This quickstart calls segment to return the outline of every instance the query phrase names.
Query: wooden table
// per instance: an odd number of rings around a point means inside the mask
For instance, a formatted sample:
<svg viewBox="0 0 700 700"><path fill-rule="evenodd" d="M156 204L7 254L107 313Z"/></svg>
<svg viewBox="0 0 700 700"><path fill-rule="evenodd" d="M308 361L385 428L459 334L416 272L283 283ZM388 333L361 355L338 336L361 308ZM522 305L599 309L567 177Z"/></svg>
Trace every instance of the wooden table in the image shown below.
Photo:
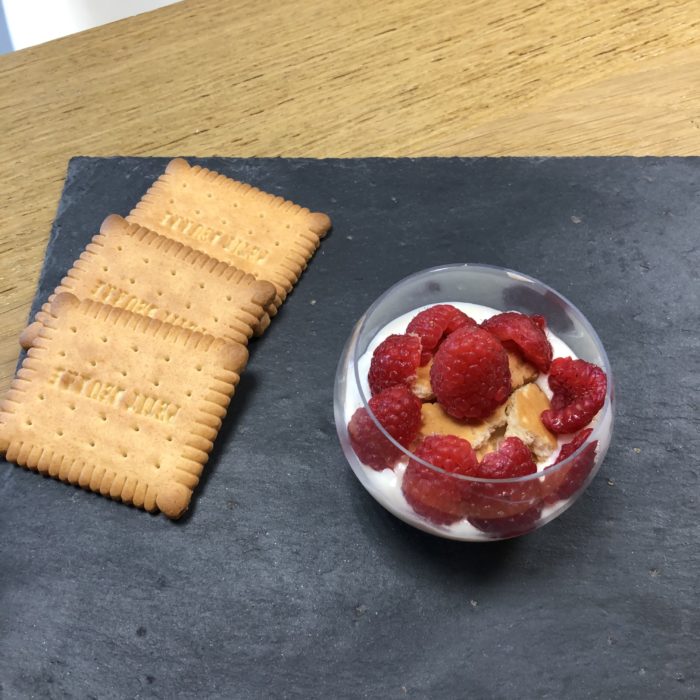
<svg viewBox="0 0 700 700"><path fill-rule="evenodd" d="M0 175L0 392L8 385L18 353L17 336L24 325L68 159L74 155L145 155L336 156L674 154L700 154L700 17L696 3L637 0L593 2L517 0L423 1L337 3L333 0L288 0L278 3L187 0L182 3L0 58L0 132L2 136Z"/></svg>

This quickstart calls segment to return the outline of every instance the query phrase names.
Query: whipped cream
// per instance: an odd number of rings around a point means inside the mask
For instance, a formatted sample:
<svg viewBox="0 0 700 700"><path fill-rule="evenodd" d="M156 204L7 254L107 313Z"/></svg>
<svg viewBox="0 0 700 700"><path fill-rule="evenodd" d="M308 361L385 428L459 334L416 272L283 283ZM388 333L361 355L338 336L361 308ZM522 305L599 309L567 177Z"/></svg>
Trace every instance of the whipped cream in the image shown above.
<svg viewBox="0 0 700 700"><path fill-rule="evenodd" d="M355 472L365 487L385 508L404 521L425 531L452 539L486 540L493 539L473 526L466 520L447 526L433 524L416 514L406 500L401 489L402 480L408 461L405 457L394 468L377 471L363 465L360 473ZM357 363L357 374L365 399L372 397L367 380L372 357L377 346L391 334L404 334L409 323L419 312L435 304L430 304L415 309L393 320L379 331ZM486 306L463 302L442 302L454 306L479 323L502 312ZM355 378L348 377L344 406L346 425L357 409L364 405ZM553 350L553 359L567 357L576 359L576 355L567 344L547 329L546 333ZM559 437L557 447L549 458L537 464L539 472L554 462L562 444L570 441L571 435L564 440ZM548 376L540 374L535 383L551 400L552 392L548 385ZM557 505L543 509L542 520L547 520L563 509ZM352 359L348 371L354 372Z"/></svg>

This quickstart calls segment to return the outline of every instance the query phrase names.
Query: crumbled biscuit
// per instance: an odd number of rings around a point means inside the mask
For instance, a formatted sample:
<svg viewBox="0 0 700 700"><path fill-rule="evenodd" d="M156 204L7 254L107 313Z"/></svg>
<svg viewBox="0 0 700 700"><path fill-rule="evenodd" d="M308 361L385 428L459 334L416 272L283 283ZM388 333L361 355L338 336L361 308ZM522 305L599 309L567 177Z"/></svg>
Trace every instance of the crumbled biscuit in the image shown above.
<svg viewBox="0 0 700 700"><path fill-rule="evenodd" d="M535 380L539 374L537 369L532 365L523 359L521 355L513 351L507 351L508 356L509 366L511 377L511 386L513 390L517 389L522 386Z"/></svg>
<svg viewBox="0 0 700 700"><path fill-rule="evenodd" d="M518 437L530 448L538 461L546 460L557 446L557 439L542 423L540 418L542 411L546 410L551 406L549 400L542 390L534 382L523 386L512 393L507 403L506 409L507 421L506 437Z"/></svg>
<svg viewBox="0 0 700 700"><path fill-rule="evenodd" d="M475 451L479 460L483 459L485 454L496 451L500 448L501 443L505 437L506 425L502 425L495 430L494 431L486 442L478 449Z"/></svg>
<svg viewBox="0 0 700 700"><path fill-rule="evenodd" d="M432 359L427 365L418 367L416 374L416 378L413 382L411 386L413 393L419 398L424 401L432 401L435 399L430 380L430 370L432 366Z"/></svg>
<svg viewBox="0 0 700 700"><path fill-rule="evenodd" d="M506 423L505 405L500 406L484 421L470 423L453 418L437 403L424 403L422 407L422 415L423 421L420 433L423 436L436 435L454 435L470 442L473 448L477 450L485 444L494 431Z"/></svg>

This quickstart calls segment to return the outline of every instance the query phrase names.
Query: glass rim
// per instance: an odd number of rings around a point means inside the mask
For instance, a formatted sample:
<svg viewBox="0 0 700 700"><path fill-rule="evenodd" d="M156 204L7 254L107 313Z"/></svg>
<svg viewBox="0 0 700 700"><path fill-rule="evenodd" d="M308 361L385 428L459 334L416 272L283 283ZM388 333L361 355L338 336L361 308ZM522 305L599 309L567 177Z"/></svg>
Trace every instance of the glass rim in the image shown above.
<svg viewBox="0 0 700 700"><path fill-rule="evenodd" d="M449 263L420 270L399 280L382 293L366 310L360 320L353 349L353 372L362 404L373 422L386 439L410 459L435 472L466 482L502 485L523 483L544 477L559 471L570 464L592 444L597 443L601 436L603 426L609 421L612 430L613 415L612 408L613 379L609 359L598 334L582 312L566 297L548 285L535 278L515 270L499 266L480 263ZM369 406L369 401L365 395L359 374L358 355L359 340L365 330L368 317L384 300L397 291L402 285L415 278L447 270L460 269L475 271L479 270L504 273L512 279L530 284L552 294L563 302L577 314L581 323L596 345L603 363L602 368L606 375L606 393L603 407L596 416L596 422L589 437L570 455L560 462L547 466L542 470L525 476L502 479L494 479L456 474L445 470L424 460L395 440L380 423ZM572 441L576 433L571 433Z"/></svg>

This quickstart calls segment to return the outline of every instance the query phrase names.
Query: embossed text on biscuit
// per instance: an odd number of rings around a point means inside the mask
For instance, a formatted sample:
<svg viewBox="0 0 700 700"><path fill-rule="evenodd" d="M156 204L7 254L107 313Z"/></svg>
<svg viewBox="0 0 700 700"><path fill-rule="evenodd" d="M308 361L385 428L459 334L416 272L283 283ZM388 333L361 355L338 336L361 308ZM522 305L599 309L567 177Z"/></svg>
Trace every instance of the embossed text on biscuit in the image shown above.
<svg viewBox="0 0 700 700"><path fill-rule="evenodd" d="M265 262L269 256L269 251L263 247L245 240L239 236L223 233L166 210L160 224L195 241L200 241L212 244L239 258L259 263Z"/></svg>
<svg viewBox="0 0 700 700"><path fill-rule="evenodd" d="M69 391L104 404L123 409L162 422L171 423L181 408L178 405L160 398L136 391L126 389L120 385L93 378L76 371L59 368L54 371L50 382L60 389Z"/></svg>
<svg viewBox="0 0 700 700"><path fill-rule="evenodd" d="M205 333L206 329L172 311L163 311L155 304L146 301L112 284L99 279L91 291L91 297L101 302L143 315L154 317L159 314L159 320L194 331Z"/></svg>
<svg viewBox="0 0 700 700"><path fill-rule="evenodd" d="M149 395L134 392L132 394L125 396L123 404L127 410L137 414L152 418L156 420L168 423L172 422L180 409L178 405L166 401Z"/></svg>
<svg viewBox="0 0 700 700"><path fill-rule="evenodd" d="M55 370L50 382L58 387L100 402L111 405L116 405L125 392L124 388L118 385L91 378L76 371L59 368Z"/></svg>
<svg viewBox="0 0 700 700"><path fill-rule="evenodd" d="M138 314L147 315L152 311L157 310L156 305L148 302L114 285L99 279L95 284L91 292L91 296L98 301L131 311Z"/></svg>

